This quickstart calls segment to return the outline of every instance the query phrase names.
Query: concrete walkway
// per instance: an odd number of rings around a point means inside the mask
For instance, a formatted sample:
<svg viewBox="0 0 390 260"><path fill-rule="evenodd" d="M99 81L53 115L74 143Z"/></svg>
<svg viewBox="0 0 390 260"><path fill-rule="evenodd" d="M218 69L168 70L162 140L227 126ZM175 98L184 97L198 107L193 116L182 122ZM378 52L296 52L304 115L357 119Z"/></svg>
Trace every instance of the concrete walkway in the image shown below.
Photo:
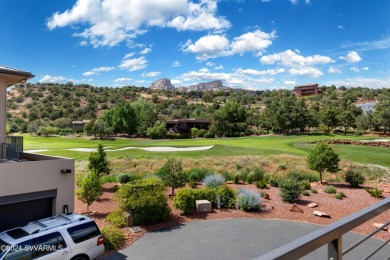
<svg viewBox="0 0 390 260"><path fill-rule="evenodd" d="M134 259L138 260L163 259L175 260L192 259L219 259L223 260L232 259L252 259L293 240L311 232L321 227L317 225L279 220L251 219L235 219L210 220L190 222L182 225L159 231L148 233L129 247L114 254L107 256L101 259L108 260L112 260ZM370 239L361 246L347 254L343 259L361 259L384 242L374 239ZM303 259L326 259L327 251L327 247L322 247L308 255ZM349 233L343 237L343 247L346 248L354 242L359 241L363 236L353 233ZM390 245L387 246L371 259L387 259L390 255Z"/></svg>

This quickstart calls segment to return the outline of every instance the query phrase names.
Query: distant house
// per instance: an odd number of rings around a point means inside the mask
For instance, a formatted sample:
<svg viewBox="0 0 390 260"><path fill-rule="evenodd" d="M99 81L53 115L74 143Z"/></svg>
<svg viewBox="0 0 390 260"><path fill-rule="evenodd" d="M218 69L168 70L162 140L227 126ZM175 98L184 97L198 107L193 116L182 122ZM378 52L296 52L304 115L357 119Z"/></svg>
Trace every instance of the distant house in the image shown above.
<svg viewBox="0 0 390 260"><path fill-rule="evenodd" d="M367 102L365 103L354 103L355 107L359 108L363 109L362 110L365 114L369 111L373 111L375 106L379 102Z"/></svg>
<svg viewBox="0 0 390 260"><path fill-rule="evenodd" d="M84 131L82 130L84 130L84 126L90 122L92 120L84 120L80 121L72 121L72 128L74 132Z"/></svg>
<svg viewBox="0 0 390 260"><path fill-rule="evenodd" d="M310 84L306 85L296 86L294 88L294 95L298 97L303 96L305 96L318 95L320 92L318 85L319 86L318 84Z"/></svg>
<svg viewBox="0 0 390 260"><path fill-rule="evenodd" d="M180 119L168 120L164 121L166 125L167 130L171 131L173 132L176 126L181 123L186 123L189 129L193 128L202 129L208 130L211 124L211 120L207 119L202 119L190 118L188 119Z"/></svg>

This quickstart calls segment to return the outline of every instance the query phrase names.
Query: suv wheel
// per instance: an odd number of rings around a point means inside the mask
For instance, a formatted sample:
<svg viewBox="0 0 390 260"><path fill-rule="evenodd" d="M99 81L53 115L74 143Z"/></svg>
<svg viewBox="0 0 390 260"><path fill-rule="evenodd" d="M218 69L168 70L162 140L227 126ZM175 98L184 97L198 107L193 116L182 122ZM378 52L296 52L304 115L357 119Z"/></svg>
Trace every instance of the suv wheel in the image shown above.
<svg viewBox="0 0 390 260"><path fill-rule="evenodd" d="M89 258L83 255L79 255L74 257L70 260L89 260Z"/></svg>

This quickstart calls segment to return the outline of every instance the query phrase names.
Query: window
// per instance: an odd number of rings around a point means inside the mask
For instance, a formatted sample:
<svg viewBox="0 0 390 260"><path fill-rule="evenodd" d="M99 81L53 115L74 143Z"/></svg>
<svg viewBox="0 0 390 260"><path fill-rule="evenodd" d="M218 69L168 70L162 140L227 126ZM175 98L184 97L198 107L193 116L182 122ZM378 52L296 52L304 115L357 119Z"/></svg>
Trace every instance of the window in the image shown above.
<svg viewBox="0 0 390 260"><path fill-rule="evenodd" d="M35 258L52 253L56 251L61 250L67 247L67 246L62 236L59 232L57 232L49 234L39 237L36 238L35 247L35 252L34 256Z"/></svg>
<svg viewBox="0 0 390 260"><path fill-rule="evenodd" d="M18 259L28 260L33 259L33 239L31 239L26 241L25 241L14 246L10 252L5 256L4 260L20 260Z"/></svg>
<svg viewBox="0 0 390 260"><path fill-rule="evenodd" d="M100 232L98 228L94 222L90 222L72 227L67 229L74 243L79 243L92 238L100 235Z"/></svg>

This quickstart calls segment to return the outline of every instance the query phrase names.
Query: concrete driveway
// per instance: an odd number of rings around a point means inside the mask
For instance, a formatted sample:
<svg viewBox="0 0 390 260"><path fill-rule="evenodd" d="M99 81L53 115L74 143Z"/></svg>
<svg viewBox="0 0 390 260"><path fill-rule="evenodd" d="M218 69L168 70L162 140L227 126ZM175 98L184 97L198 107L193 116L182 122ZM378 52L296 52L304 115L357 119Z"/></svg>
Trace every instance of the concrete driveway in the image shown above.
<svg viewBox="0 0 390 260"><path fill-rule="evenodd" d="M139 260L148 259L157 259L161 260L166 259L173 260L178 259L219 259L223 260L232 259L252 259L280 246L315 230L322 226L311 224L278 220L252 219L235 219L210 220L190 222L177 226L171 228L145 234L144 236L129 247L114 254L107 256L101 259L108 260L115 260L134 259ZM374 239L370 239L361 246L347 254L343 259L361 259L384 242ZM308 255L303 259L326 259L327 251L327 247L322 247ZM363 236L353 233L349 233L343 237L343 247L346 248L354 242L359 241ZM390 255L390 245L388 245L371 259L387 259Z"/></svg>

